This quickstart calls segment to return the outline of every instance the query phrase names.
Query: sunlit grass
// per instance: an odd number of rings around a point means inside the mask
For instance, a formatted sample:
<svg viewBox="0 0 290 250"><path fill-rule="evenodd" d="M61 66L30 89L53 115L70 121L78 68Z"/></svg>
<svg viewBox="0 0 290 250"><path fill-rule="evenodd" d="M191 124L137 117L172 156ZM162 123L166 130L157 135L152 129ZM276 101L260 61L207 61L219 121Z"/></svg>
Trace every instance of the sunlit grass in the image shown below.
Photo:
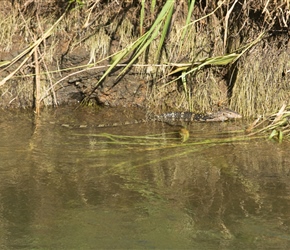
<svg viewBox="0 0 290 250"><path fill-rule="evenodd" d="M41 75L44 84L41 90L41 102L46 105L53 103L57 104L56 93L68 79L78 75L82 78L84 74L92 75L96 73L95 81L88 80L89 90L95 91L101 82L106 86L105 78L117 72L119 77L130 71L148 82L147 100L151 109L173 108L177 110L204 111L223 105L228 106L246 116L253 117L258 114L264 115L276 109L284 101L289 99L288 83L284 73L289 69L289 53L281 46L282 50L272 50L260 42L265 40L271 27L265 27L253 33L250 27L233 24L234 19L249 21L247 13L249 7L245 4L241 13L234 13L239 1L221 1L210 3L205 2L203 6L195 1L180 2L171 0L160 2L155 0L143 1L125 1L121 4L117 1L83 1L75 0L66 2L72 6L66 10L55 5L49 15L42 14L41 2L29 1L30 8L5 1L7 8L3 10L0 35L2 50L10 50L13 36L24 36L23 43L28 42L26 48L12 59L3 60L0 64L3 75L0 85L5 87L1 93L10 93L7 81L12 80L21 84L21 80L34 80L33 63L31 59L34 50L39 50ZM91 55L85 55L81 65L62 64L69 56L69 52L81 49L89 51ZM263 23L272 23L270 14L276 13L269 4L263 7L263 11L270 11ZM234 64L238 72L232 82L228 79L230 71L229 66ZM285 6L279 6L279 12L282 16L287 14ZM33 88L21 88L22 92L31 92ZM39 13L38 20L31 12ZM37 28L32 28L31 23L36 23ZM12 96L11 101L16 100L18 96ZM233 86L230 94L229 85ZM272 53L269 61L269 52ZM274 66L273 61L277 62Z"/></svg>
<svg viewBox="0 0 290 250"><path fill-rule="evenodd" d="M285 104L284 104L277 113L264 117L260 117L258 118L247 128L248 136L261 135L267 136L269 140L270 139L273 139L278 141L281 142L285 139L290 139L290 107Z"/></svg>

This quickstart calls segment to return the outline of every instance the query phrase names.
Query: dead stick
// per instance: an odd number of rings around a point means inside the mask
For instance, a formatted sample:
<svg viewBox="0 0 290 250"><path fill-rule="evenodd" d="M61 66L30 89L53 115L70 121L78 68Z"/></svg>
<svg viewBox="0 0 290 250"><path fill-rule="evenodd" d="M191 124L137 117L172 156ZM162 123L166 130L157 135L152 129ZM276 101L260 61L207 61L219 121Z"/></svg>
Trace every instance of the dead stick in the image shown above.
<svg viewBox="0 0 290 250"><path fill-rule="evenodd" d="M38 52L36 48L34 51L35 73L35 83L34 100L35 112L38 116L40 113L40 103L41 99L40 95L41 91L40 74L40 68L38 58Z"/></svg>

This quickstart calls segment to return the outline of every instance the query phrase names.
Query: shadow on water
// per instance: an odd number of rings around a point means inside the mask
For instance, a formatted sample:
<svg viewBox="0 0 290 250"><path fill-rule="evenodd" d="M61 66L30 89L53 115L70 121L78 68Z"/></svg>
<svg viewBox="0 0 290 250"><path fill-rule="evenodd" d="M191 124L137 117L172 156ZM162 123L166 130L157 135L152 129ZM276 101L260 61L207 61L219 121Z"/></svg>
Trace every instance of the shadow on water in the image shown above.
<svg viewBox="0 0 290 250"><path fill-rule="evenodd" d="M141 124L110 128L100 128L89 126L82 128L59 126L65 122L95 123L99 116L88 112L60 109L44 112L37 122L27 113L15 114L6 112L1 115L0 130L1 137L0 148L1 159L0 166L0 226L0 249L255 249L290 249L290 211L289 172L290 166L289 147L288 143L278 144L263 140L228 140L223 143L205 143L208 139L229 138L233 130L241 129L242 123L191 124L189 128L191 136L188 142L182 143L176 136L176 128L156 123Z"/></svg>

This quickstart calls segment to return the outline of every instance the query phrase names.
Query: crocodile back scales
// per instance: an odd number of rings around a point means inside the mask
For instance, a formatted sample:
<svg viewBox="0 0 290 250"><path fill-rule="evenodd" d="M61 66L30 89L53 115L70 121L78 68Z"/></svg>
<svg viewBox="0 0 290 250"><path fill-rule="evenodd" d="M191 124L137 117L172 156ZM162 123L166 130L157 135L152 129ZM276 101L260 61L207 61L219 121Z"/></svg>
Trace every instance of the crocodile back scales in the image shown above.
<svg viewBox="0 0 290 250"><path fill-rule="evenodd" d="M173 112L165 113L158 115L154 115L145 119L136 120L121 122L111 123L107 124L103 123L94 125L94 127L113 127L125 125L129 125L147 122L150 121L156 121L171 124L171 125L177 122L221 122L229 120L239 119L243 117L238 113L229 109L223 109L216 112L201 114L203 113L183 112ZM77 127L84 128L88 125L78 125L80 126L66 124L62 124L62 126L67 127Z"/></svg>

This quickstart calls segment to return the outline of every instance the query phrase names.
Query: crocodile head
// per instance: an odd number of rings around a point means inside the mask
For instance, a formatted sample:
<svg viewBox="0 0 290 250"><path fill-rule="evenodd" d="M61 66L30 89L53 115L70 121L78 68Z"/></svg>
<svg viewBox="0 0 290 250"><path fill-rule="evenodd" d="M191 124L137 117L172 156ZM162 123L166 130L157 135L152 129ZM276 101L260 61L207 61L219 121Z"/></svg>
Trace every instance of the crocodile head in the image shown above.
<svg viewBox="0 0 290 250"><path fill-rule="evenodd" d="M210 113L210 118L206 120L209 121L226 121L228 120L239 119L243 117L238 113L229 109L223 109L211 114Z"/></svg>

